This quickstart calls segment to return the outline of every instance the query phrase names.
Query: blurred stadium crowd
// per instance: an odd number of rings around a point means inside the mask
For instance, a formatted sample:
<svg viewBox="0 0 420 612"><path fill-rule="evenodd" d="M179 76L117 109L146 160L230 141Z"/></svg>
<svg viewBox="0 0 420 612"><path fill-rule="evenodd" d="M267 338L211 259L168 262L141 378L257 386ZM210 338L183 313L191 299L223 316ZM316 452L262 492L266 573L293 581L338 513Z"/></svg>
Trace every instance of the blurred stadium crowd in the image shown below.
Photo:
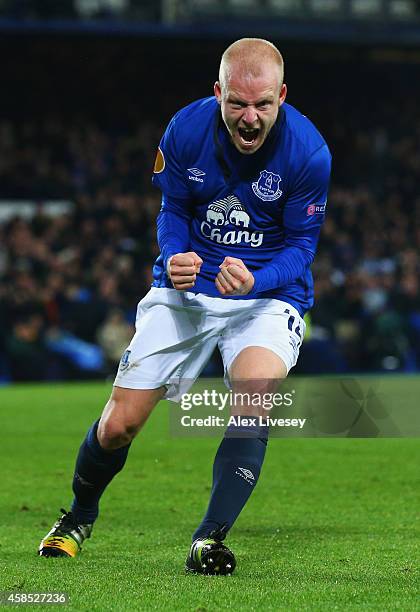
<svg viewBox="0 0 420 612"><path fill-rule="evenodd" d="M156 148L167 118L179 108L170 101L166 110L132 118L128 125L105 124L86 116L69 117L51 112L21 120L3 117L0 123L0 192L2 200L31 200L39 203L32 218L13 217L0 221L0 377L4 380L63 379L110 375L132 334L137 302L147 291L151 281L151 265L158 251L155 239L155 221L160 205L160 195L151 185L150 178ZM333 153L334 171L327 216L313 269L316 289L316 304L309 316L309 329L298 367L298 372L324 372L415 371L420 369L420 296L419 292L420 252L420 112L415 96L399 98L397 113L393 96L376 106L359 99L350 103L326 91L324 102L315 105L309 96L303 108L290 96L289 101L310 117L323 132ZM70 203L67 213L52 217L43 211L42 203L47 200L64 200ZM217 374L221 365L215 356L206 373Z"/></svg>

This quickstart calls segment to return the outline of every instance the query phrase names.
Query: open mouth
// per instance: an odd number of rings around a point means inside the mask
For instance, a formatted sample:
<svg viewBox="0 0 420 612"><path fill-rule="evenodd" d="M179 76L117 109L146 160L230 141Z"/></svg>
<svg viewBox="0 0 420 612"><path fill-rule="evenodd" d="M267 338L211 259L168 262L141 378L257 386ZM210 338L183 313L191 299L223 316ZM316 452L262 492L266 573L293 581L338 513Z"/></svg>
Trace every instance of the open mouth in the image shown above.
<svg viewBox="0 0 420 612"><path fill-rule="evenodd" d="M256 128L251 129L239 127L238 132L242 142L245 146L249 146L253 144L256 140L258 137L260 129Z"/></svg>

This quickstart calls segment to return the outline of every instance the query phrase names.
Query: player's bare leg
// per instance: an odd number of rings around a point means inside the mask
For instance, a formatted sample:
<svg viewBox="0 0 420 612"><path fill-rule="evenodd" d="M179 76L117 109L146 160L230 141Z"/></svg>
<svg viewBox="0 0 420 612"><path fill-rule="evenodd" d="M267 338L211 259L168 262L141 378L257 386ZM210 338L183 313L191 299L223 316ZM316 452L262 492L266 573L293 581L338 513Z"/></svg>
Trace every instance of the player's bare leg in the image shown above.
<svg viewBox="0 0 420 612"><path fill-rule="evenodd" d="M164 387L150 390L136 389L127 389L120 387L114 387L111 396L104 409L99 422L97 434L98 440L102 448L109 450L114 450L124 446L130 443L144 425L156 404L161 400L166 390Z"/></svg>
<svg viewBox="0 0 420 612"><path fill-rule="evenodd" d="M131 442L143 426L154 407L165 393L165 388L146 390L129 389L114 387L112 394L103 411L101 418L93 424L79 450L73 482L73 489L75 496L70 513L62 510L63 514L40 543L39 552L40 556L55 557L60 556L75 557L80 550L83 541L91 535L93 523L97 519L99 500L105 489L114 477L124 466Z"/></svg>
<svg viewBox="0 0 420 612"><path fill-rule="evenodd" d="M222 542L249 498L258 480L264 459L268 437L268 428L260 425L258 419L256 424L228 428L215 457L213 472L213 483L210 501L205 517L193 535L193 542L186 563L186 569L195 573L222 574L232 574L236 564L233 554ZM287 369L282 359L272 351L262 347L253 346L243 349L235 359L229 372L233 393L249 393L252 398L257 394L274 393L278 385L287 375ZM260 407L241 405L232 406L232 414L243 416L262 415Z"/></svg>
<svg viewBox="0 0 420 612"><path fill-rule="evenodd" d="M287 376L287 369L285 364L281 358L275 353L267 348L256 346L251 346L242 350L235 359L230 369L230 378L233 384L238 380L275 380L279 381L284 380Z"/></svg>

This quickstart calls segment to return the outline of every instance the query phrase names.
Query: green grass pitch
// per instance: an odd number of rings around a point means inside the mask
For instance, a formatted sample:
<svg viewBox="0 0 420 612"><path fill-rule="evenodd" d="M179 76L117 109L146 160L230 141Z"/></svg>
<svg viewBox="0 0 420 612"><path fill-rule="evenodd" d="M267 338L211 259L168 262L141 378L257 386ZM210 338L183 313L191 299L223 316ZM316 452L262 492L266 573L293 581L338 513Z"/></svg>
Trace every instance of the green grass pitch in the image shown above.
<svg viewBox="0 0 420 612"><path fill-rule="evenodd" d="M420 610L419 533L420 494L419 439L271 439L265 464L258 486L227 540L237 558L237 570L232 577L185 576L183 567L192 532L204 512L209 496L212 461L219 440L174 438L169 435L168 403L162 401L133 445L125 468L110 486L101 503L101 512L92 536L77 559L47 559L36 557L37 544L58 516L60 507L68 508L71 500L70 486L76 451L90 424L100 412L110 390L109 384L85 384L16 386L0 389L1 442L0 447L0 591L67 592L71 599L65 610L181 610L202 611L235 610ZM36 606L42 610L56 606Z"/></svg>

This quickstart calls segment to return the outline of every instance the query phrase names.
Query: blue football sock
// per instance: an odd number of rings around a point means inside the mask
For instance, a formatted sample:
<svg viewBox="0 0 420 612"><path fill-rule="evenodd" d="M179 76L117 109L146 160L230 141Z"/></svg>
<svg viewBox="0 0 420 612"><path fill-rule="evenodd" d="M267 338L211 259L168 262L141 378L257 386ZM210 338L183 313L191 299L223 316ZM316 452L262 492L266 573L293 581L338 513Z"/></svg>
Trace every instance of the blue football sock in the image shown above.
<svg viewBox="0 0 420 612"><path fill-rule="evenodd" d="M96 520L99 511L98 507L100 498L106 487L117 473L122 469L125 463L130 445L114 450L104 450L99 443L97 437L98 420L93 424L81 446L77 457L73 482L73 490L75 497L71 509L77 523L92 523Z"/></svg>
<svg viewBox="0 0 420 612"><path fill-rule="evenodd" d="M268 427L245 427L231 426L227 430L216 454L213 467L213 483L210 501L205 517L193 535L193 541L208 535L213 529L219 529L222 525L226 525L226 529L230 529L249 498L258 480L265 455L268 436Z"/></svg>

